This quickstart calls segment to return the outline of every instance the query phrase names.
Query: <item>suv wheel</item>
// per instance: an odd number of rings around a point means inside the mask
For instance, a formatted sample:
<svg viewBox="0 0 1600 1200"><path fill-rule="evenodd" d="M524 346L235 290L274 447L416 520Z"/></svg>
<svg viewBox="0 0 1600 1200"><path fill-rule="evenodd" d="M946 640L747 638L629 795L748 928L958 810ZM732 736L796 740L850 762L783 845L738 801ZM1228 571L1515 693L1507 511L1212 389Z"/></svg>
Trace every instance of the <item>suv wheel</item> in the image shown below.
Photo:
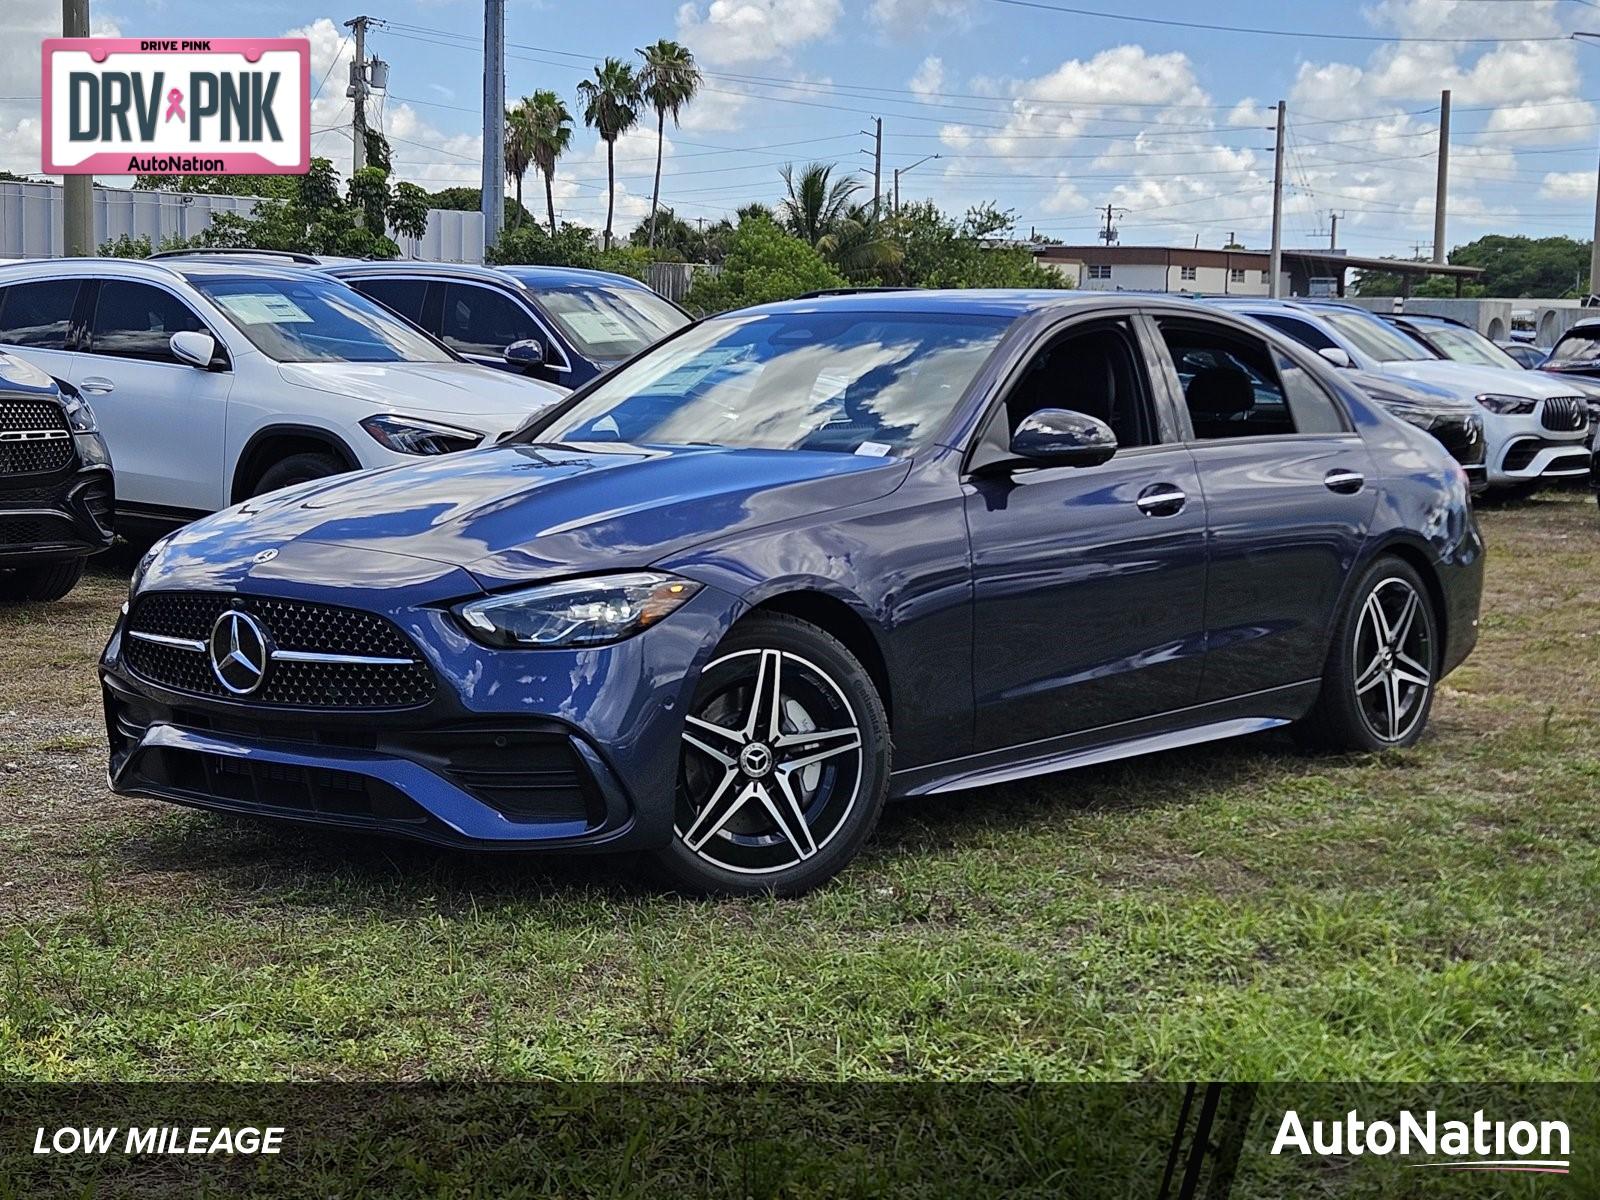
<svg viewBox="0 0 1600 1200"><path fill-rule="evenodd" d="M1440 652L1435 616L1426 586L1414 568L1397 558L1384 557L1375 562L1362 576L1335 633L1316 707L1301 723L1300 732L1308 740L1330 748L1368 751L1411 746L1421 737L1433 699Z"/></svg>
<svg viewBox="0 0 1600 1200"><path fill-rule="evenodd" d="M785 615L765 614L743 620L727 637L703 672L683 732L672 842L655 859L670 884L697 894L800 894L828 880L854 858L876 824L887 794L891 743L883 705L870 675L840 642L810 624Z"/></svg>
<svg viewBox="0 0 1600 1200"><path fill-rule="evenodd" d="M315 452L303 452L291 455L276 463L261 474L251 493L252 497L297 484L344 473L349 469L340 459L331 454Z"/></svg>
<svg viewBox="0 0 1600 1200"><path fill-rule="evenodd" d="M58 600L70 593L81 579L85 569L85 560L80 557L13 569L9 572L0 572L0 600L47 602Z"/></svg>

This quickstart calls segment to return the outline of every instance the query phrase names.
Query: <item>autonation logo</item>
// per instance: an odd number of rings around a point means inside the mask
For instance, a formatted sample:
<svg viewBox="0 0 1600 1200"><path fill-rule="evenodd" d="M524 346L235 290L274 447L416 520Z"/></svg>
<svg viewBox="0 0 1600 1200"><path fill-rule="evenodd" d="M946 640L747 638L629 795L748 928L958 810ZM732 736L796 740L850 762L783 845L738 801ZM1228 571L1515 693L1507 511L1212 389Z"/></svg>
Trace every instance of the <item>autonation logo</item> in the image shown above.
<svg viewBox="0 0 1600 1200"><path fill-rule="evenodd" d="M1312 1120L1308 1131L1297 1110L1285 1111L1271 1153L1277 1155L1293 1151L1305 1156L1444 1156L1444 1160L1410 1165L1460 1171L1475 1171L1568 1174L1570 1162L1570 1131L1563 1121L1501 1121L1488 1119L1480 1109L1468 1120L1440 1120L1432 1109L1419 1116L1403 1109L1391 1119L1363 1121L1354 1109L1335 1121Z"/></svg>

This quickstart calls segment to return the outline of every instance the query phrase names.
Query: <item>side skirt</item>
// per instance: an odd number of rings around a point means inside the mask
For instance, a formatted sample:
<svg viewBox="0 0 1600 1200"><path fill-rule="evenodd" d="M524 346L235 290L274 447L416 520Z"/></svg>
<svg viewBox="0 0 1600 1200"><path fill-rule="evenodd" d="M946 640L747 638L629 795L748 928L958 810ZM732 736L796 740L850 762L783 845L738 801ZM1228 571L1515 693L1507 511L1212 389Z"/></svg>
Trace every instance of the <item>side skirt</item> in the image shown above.
<svg viewBox="0 0 1600 1200"><path fill-rule="evenodd" d="M1321 680L1309 680L1247 695L1020 745L893 772L890 781L891 796L900 797L935 794L995 784L1267 730L1285 725L1304 715L1315 701Z"/></svg>

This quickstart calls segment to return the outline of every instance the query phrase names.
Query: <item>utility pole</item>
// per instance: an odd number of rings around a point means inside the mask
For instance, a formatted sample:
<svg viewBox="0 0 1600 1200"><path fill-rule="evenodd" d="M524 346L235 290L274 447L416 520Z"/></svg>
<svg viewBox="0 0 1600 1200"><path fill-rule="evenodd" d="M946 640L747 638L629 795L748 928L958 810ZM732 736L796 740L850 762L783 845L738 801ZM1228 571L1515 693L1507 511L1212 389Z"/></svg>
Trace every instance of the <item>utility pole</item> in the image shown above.
<svg viewBox="0 0 1600 1200"><path fill-rule="evenodd" d="M926 162L941 158L940 154L935 153L927 156L906 167L893 169L892 215L898 217L900 205L900 192L899 185L901 176L907 173Z"/></svg>
<svg viewBox="0 0 1600 1200"><path fill-rule="evenodd" d="M1337 249L1337 225L1341 215L1338 211L1329 210L1330 224L1329 249L1333 250Z"/></svg>
<svg viewBox="0 0 1600 1200"><path fill-rule="evenodd" d="M874 222L878 221L879 215L881 188L882 141L882 117L874 117L874 124L875 128L872 136L874 137L873 200L872 212Z"/></svg>
<svg viewBox="0 0 1600 1200"><path fill-rule="evenodd" d="M1442 265L1446 259L1446 224L1451 108L1451 92L1447 89L1441 92L1439 138L1437 156L1437 177L1434 222L1433 261Z"/></svg>
<svg viewBox="0 0 1600 1200"><path fill-rule="evenodd" d="M1597 168L1597 181L1594 235L1591 248L1589 283L1585 306L1593 305L1595 297L1600 294L1600 168Z"/></svg>
<svg viewBox="0 0 1600 1200"><path fill-rule="evenodd" d="M1283 174L1286 131L1286 102L1279 100L1277 107L1271 234L1271 245L1269 259L1269 297L1278 299L1281 295L1282 231Z"/></svg>
<svg viewBox="0 0 1600 1200"><path fill-rule="evenodd" d="M503 224L505 178L504 153L505 113L504 0L485 0L484 64L483 69L483 118L482 193L481 208L484 218L485 250L497 243Z"/></svg>
<svg viewBox="0 0 1600 1200"><path fill-rule="evenodd" d="M368 92L368 84L366 72L365 37L370 18L362 15L344 23L346 27L352 29L354 38L354 57L350 66L350 79L346 94L353 99L353 122L352 129L353 151L353 163L352 174L366 166L366 112L365 105Z"/></svg>
<svg viewBox="0 0 1600 1200"><path fill-rule="evenodd" d="M93 176L89 174L68 174L63 177L63 252L69 256L91 256L95 254L93 210ZM88 0L62 0L62 33L65 38L84 38L90 36Z"/></svg>
<svg viewBox="0 0 1600 1200"><path fill-rule="evenodd" d="M1108 202L1104 210L1104 224L1098 236L1108 247L1116 243L1118 239L1118 233L1114 223L1114 217L1118 215L1126 215L1129 209L1115 207Z"/></svg>

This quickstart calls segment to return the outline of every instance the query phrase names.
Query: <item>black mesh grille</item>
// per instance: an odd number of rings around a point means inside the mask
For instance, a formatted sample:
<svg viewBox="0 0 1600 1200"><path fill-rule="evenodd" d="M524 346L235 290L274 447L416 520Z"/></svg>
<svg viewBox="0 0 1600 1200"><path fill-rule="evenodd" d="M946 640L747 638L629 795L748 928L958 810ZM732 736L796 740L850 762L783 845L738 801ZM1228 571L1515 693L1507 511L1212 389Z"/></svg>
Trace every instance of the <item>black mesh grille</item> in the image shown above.
<svg viewBox="0 0 1600 1200"><path fill-rule="evenodd" d="M71 522L62 517L47 515L0 515L0 546L15 547L74 542L78 541Z"/></svg>
<svg viewBox="0 0 1600 1200"><path fill-rule="evenodd" d="M1580 397L1555 397L1544 400L1541 412L1541 423L1544 428L1558 432L1567 432L1578 431L1586 428L1588 421L1587 407Z"/></svg>
<svg viewBox="0 0 1600 1200"><path fill-rule="evenodd" d="M2 436L8 434L69 433L70 429L61 406L47 401L35 400L0 399L0 474L33 474L62 470L73 461L74 451L70 436L44 440L12 440Z"/></svg>
<svg viewBox="0 0 1600 1200"><path fill-rule="evenodd" d="M268 598L177 592L148 594L137 602L128 619L128 631L206 642L219 615L234 605L256 616L280 650L409 659L403 664L330 663L272 660L259 690L247 697L248 702L290 707L321 708L403 708L427 703L434 695L433 676L405 635L382 616L340 607ZM207 652L154 643L131 636L124 639L124 654L131 668L143 677L167 687L207 696L234 698L215 677Z"/></svg>

